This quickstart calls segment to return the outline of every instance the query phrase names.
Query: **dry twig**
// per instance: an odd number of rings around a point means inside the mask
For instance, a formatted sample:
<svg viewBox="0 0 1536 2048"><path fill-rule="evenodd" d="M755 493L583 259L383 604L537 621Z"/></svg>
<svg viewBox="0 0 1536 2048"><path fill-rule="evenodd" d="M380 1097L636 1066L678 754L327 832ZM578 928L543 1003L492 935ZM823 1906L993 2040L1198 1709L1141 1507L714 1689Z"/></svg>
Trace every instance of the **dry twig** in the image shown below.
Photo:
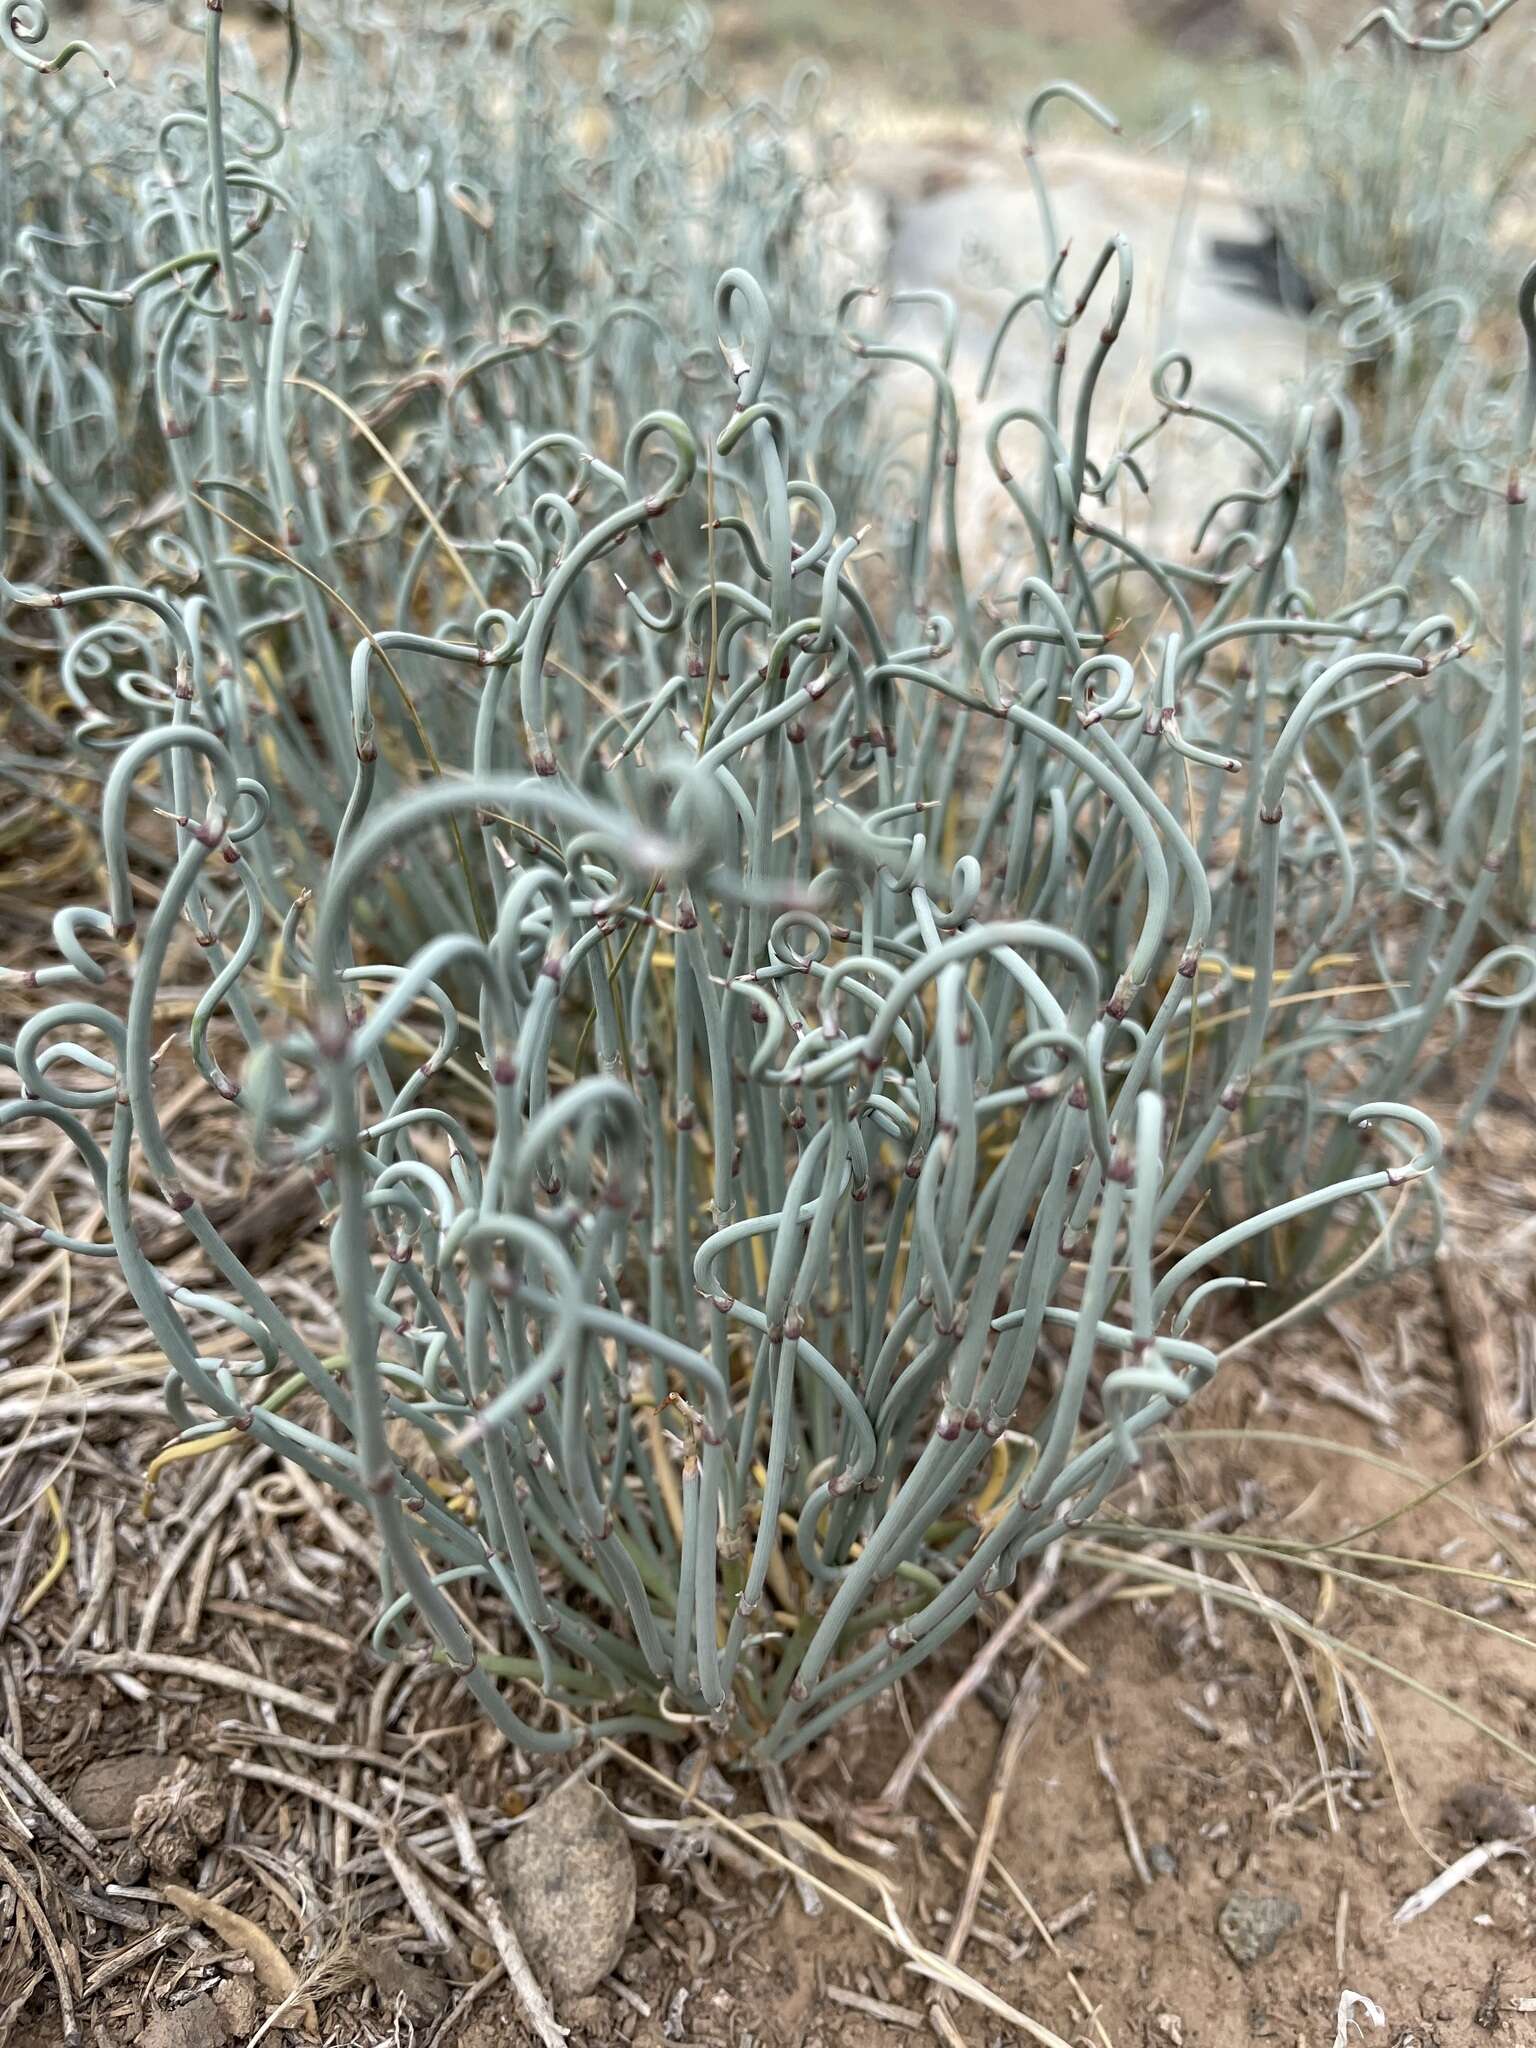
<svg viewBox="0 0 1536 2048"><path fill-rule="evenodd" d="M1508 1855L1518 1855L1530 1859L1530 1845L1510 1840L1495 1840L1478 1845L1437 1873L1435 1877L1403 1901L1393 1915L1393 1925L1403 1926L1422 1915L1456 1887L1479 1873L1495 1860Z"/></svg>
<svg viewBox="0 0 1536 2048"><path fill-rule="evenodd" d="M1040 1681L1034 1664L1021 1681L1013 1700L999 1748L992 1782L962 1898L945 1951L947 1960L959 1964L971 1929L1013 1778L1024 1745L1038 1718L1040 1703Z"/></svg>
<svg viewBox="0 0 1536 2048"><path fill-rule="evenodd" d="M1132 1866L1141 1885L1150 1889L1153 1877L1144 1852L1131 1808L1122 1788L1102 1734L1096 1732L1093 1743L1095 1762L1110 1791Z"/></svg>
<svg viewBox="0 0 1536 2048"><path fill-rule="evenodd" d="M137 1673L182 1678L218 1689L244 1694L335 1727L340 1716L336 1706L299 1693L257 1675L201 1658L138 1650L95 1654L79 1659L82 1671Z"/></svg>
<svg viewBox="0 0 1536 2048"><path fill-rule="evenodd" d="M471 1895L502 1965L534 2032L547 2048L563 2048L568 2031L560 2026L500 1905L462 1803L455 1797L449 1797L443 1804L458 1856L469 1882Z"/></svg>
<svg viewBox="0 0 1536 2048"><path fill-rule="evenodd" d="M1038 1572L1003 1624L989 1636L963 1675L948 1690L917 1731L902 1758L889 1777L880 1796L880 1804L901 1808L918 1770L934 1740L952 1720L964 1702L976 1692L1017 1635L1028 1626L1054 1585L1060 1558L1059 1543L1047 1552Z"/></svg>

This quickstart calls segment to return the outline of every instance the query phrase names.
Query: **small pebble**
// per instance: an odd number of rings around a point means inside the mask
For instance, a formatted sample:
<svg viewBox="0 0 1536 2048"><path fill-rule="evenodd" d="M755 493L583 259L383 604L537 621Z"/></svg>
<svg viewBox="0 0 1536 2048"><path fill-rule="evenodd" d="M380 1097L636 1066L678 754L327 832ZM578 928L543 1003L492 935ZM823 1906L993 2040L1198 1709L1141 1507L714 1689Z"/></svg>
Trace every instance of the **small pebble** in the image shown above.
<svg viewBox="0 0 1536 2048"><path fill-rule="evenodd" d="M1258 1895L1235 1889L1221 1907L1217 1922L1217 1932L1228 1952L1239 1965L1246 1967L1271 1955L1282 1936L1296 1927L1302 1919L1301 1909L1293 1899L1280 1895Z"/></svg>
<svg viewBox="0 0 1536 2048"><path fill-rule="evenodd" d="M74 1781L67 1795L74 1812L87 1827L101 1834L130 1828L138 1799L155 1790L175 1774L182 1759L142 1750L119 1756L99 1758L87 1764Z"/></svg>

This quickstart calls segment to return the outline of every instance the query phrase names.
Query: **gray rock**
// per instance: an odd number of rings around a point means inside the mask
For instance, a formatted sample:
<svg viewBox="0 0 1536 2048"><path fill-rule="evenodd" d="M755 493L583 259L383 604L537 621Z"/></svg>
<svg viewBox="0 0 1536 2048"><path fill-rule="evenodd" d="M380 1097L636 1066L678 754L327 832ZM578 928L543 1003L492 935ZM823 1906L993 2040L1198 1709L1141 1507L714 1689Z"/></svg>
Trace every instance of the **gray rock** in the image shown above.
<svg viewBox="0 0 1536 2048"><path fill-rule="evenodd" d="M139 1798L153 1793L178 1770L182 1758L142 1751L90 1761L75 1780L68 1796L74 1811L85 1825L100 1834L130 1828Z"/></svg>
<svg viewBox="0 0 1536 2048"><path fill-rule="evenodd" d="M529 1817L498 1849L495 1874L504 1891L507 1913L533 1967L559 2000L578 1998L590 1993L618 1962L636 1912L636 1877L630 1842L611 1803L587 1778L574 1777L544 1797Z"/></svg>
<svg viewBox="0 0 1536 2048"><path fill-rule="evenodd" d="M1224 1946L1239 1965L1246 1967L1271 1955L1282 1936L1296 1927L1303 1917L1300 1906L1292 1899L1283 1895L1260 1895L1235 1889L1221 1907L1217 1922L1217 1931Z"/></svg>

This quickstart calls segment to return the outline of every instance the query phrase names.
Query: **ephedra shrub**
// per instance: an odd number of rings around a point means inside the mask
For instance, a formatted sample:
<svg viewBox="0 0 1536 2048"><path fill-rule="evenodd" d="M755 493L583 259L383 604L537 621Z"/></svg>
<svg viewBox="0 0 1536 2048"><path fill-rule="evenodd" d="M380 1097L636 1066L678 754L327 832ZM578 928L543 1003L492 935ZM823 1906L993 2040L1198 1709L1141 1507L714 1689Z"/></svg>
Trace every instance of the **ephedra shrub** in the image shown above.
<svg viewBox="0 0 1536 2048"><path fill-rule="evenodd" d="M56 676L57 728L101 786L92 818L106 890L61 908L10 1053L22 1090L0 1112L56 1126L96 1178L107 1239L45 1238L117 1264L169 1369L170 1410L187 1444L234 1427L373 1517L380 1538L380 1653L443 1656L513 1741L550 1751L597 1729L713 1722L762 1757L781 1759L933 1652L1064 1531L1091 1516L1216 1367L1212 1293L1260 1275L1286 1300L1374 1274L1433 1239L1438 1131L1410 1098L1497 967L1476 883L1416 926L1411 912L1445 880L1377 802L1376 706L1441 691L1486 627L1469 602L1419 615L1403 591L1363 588L1324 611L1301 585L1292 543L1313 460L1307 412L1270 437L1204 407L1187 357L1159 361L1137 419L1096 403L1134 288L1129 247L1068 257L1049 205L1042 120L1095 104L1051 86L1028 116L1048 268L1016 310L1045 367L1041 399L993 419L986 443L1024 558L960 560L961 416L944 305L926 348L816 264L817 148L780 107L728 111L705 137L663 109L697 90L689 33L610 49L596 100L530 60L510 129L452 108L317 144L304 79L225 86L220 13L207 13L200 68L119 130L82 51L61 71L13 24L7 120L34 152L11 200L7 632L15 662ZM193 1195L164 1106L177 1057L262 1159L312 1173L325 1197L337 1348L321 1354ZM1523 766L1519 638L1506 629L1465 813L1491 874L1509 844ZM1207 436L1211 500L1184 508L1198 560L1148 552L1116 515L1172 436ZM882 448L881 379L895 357L926 377L932 413L917 459ZM181 1215L214 1278L193 1289L149 1261L145 1234L168 1207ZM1507 439L1509 556L1523 565L1525 420ZM161 994L193 974L202 992L174 1021ZM488 72L474 16L458 55ZM471 1596L498 1647L465 1632Z"/></svg>
<svg viewBox="0 0 1536 2048"><path fill-rule="evenodd" d="M1380 802L1394 813L1395 831L1464 891L1473 888L1486 850L1482 805L1495 800L1490 782L1476 782L1503 688L1501 637L1524 612L1524 565L1512 563L1505 506L1512 450L1520 449L1533 300L1519 286L1533 166L1524 109L1532 83L1530 46L1517 25L1497 26L1508 7L1464 5L1418 11L1414 20L1380 8L1327 60L1303 42L1299 112L1289 148L1268 151L1258 189L1268 188L1279 229L1316 298L1309 393L1331 424L1296 531L1297 560L1324 604L1372 583L1392 586L1420 602L1455 604L1458 583L1470 587L1491 625L1436 691L1395 698L1367 716ZM1524 820L1484 911L1502 937L1524 948L1536 923L1536 839ZM1508 956L1489 993L1502 1002L1528 988L1530 968ZM1331 774L1340 750L1326 740L1319 770Z"/></svg>

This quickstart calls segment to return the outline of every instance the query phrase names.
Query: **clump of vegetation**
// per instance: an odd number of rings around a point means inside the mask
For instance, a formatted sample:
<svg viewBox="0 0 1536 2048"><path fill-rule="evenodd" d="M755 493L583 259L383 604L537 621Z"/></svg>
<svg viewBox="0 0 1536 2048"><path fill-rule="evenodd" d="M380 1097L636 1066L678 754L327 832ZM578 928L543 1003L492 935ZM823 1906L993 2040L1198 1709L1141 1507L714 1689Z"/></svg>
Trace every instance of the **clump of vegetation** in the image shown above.
<svg viewBox="0 0 1536 2048"><path fill-rule="evenodd" d="M99 1186L111 1242L48 1241L117 1261L167 1366L183 1446L250 1434L372 1514L381 1536L380 1653L433 1647L515 1742L551 1751L591 1732L709 1720L764 1758L782 1759L933 1652L1027 1561L1095 1511L1220 1362L1205 1317L1215 1292L1255 1278L1312 1300L1434 1241L1439 1133L1411 1097L1510 959L1485 928L1522 790L1525 410L1504 441L1509 608L1483 717L1465 744L1457 841L1481 863L1470 883L1379 800L1392 702L1433 702L1485 629L1470 588L1426 615L1393 583L1316 604L1293 547L1315 457L1309 408L1273 440L1201 404L1189 358L1163 358L1139 422L1095 404L1133 292L1132 250L1118 237L1084 263L1058 241L1040 141L1053 102L1102 115L1075 87L1047 86L1026 121L1049 265L1008 317L1033 324L1044 396L994 418L985 444L1028 560L964 562L953 309L937 297L872 311L812 260L821 177L790 100L697 125L692 31L614 45L590 102L547 69L548 24L522 25L511 109L388 105L345 146L306 144L304 84L226 86L218 11L207 13L201 73L112 143L81 51L66 71L11 78L7 120L33 139L7 228L26 344L6 370L8 645L57 677L60 722L99 783L102 898L63 909L29 982L50 991L8 1048L26 1094L0 1111L50 1122L78 1148ZM162 1101L168 986L197 973L184 1044L245 1143L318 1179L328 1207L339 1348L319 1356L188 1187ZM1148 552L1122 508L1187 422L1218 437L1187 560ZM883 446L878 376L895 359L922 373L933 401L918 453ZM156 1200L181 1216L217 1279L206 1291L165 1284L143 1243ZM464 1629L453 1587L470 1579L504 1598L505 1642L489 1652ZM486 68L482 16L439 25L462 40L458 92ZM68 146L83 164L61 195L41 159ZM931 343L890 325L892 311L931 318Z"/></svg>
<svg viewBox="0 0 1536 2048"><path fill-rule="evenodd" d="M1513 53L1507 39L1485 45L1478 36L1455 38L1456 48L1433 52L1389 32L1357 34L1343 53L1322 54L1298 26L1300 83L1296 113L1283 148L1267 150L1263 176L1283 243L1357 365L1417 346L1431 367L1438 352L1432 331L1435 312L1453 299L1477 312L1506 307L1518 276L1512 216L1530 160L1529 139L1509 69Z"/></svg>
<svg viewBox="0 0 1536 2048"><path fill-rule="evenodd" d="M1376 9L1329 61L1303 41L1300 102L1292 148L1269 152L1261 174L1284 245L1316 296L1315 361L1308 392L1332 427L1297 529L1298 560L1325 604L1370 580L1437 604L1454 604L1457 587L1471 587L1491 627L1437 691L1396 702L1369 722L1382 769L1377 786L1406 840L1424 848L1462 892L1474 887L1483 852L1482 825L1471 816L1488 791L1468 792L1502 675L1500 636L1526 630L1522 572L1512 560L1505 502L1511 461L1521 461L1533 300L1520 286L1518 210L1527 197L1530 140L1519 110L1525 68L1514 32L1487 37L1508 8L1462 4L1404 21L1392 9ZM1506 940L1521 947L1536 919L1536 845L1525 826L1484 908ZM1506 955L1506 990L1521 989L1530 976L1521 956Z"/></svg>

